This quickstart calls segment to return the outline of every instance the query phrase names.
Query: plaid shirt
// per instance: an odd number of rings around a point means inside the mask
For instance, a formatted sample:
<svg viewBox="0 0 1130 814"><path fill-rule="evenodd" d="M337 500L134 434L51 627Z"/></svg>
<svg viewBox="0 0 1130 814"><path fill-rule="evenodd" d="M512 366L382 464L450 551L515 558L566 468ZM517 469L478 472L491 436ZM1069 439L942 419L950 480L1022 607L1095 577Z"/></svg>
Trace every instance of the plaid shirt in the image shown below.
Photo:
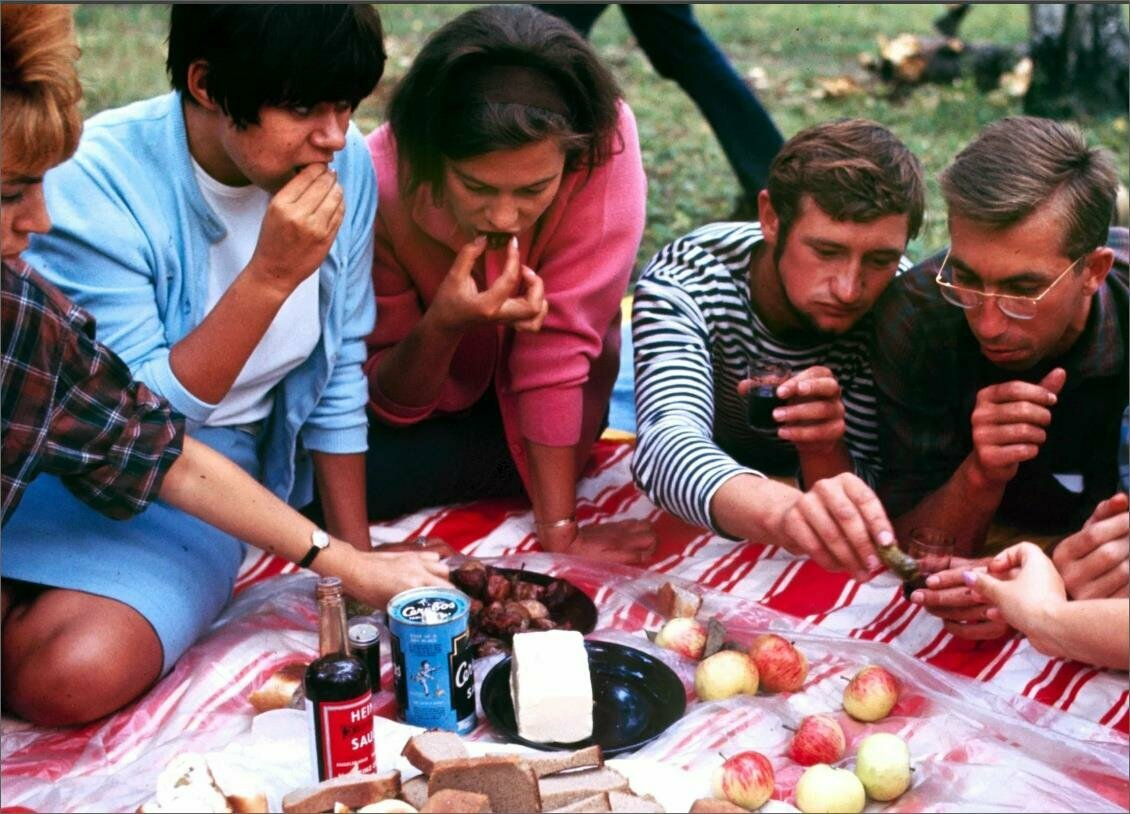
<svg viewBox="0 0 1130 814"><path fill-rule="evenodd" d="M880 447L885 468L879 491L891 516L900 516L944 484L973 449L971 419L977 392L988 385L1019 378L1037 382L1056 365L1066 369L1066 384L1059 395L1045 441L1035 459L1023 463L1006 490L996 518L1030 532L1057 533L1078 529L1099 501L1113 495L1117 488L1117 456L1120 421L1130 386L1128 371L1128 231L1111 228L1107 245L1115 251L1114 267L1095 296L1085 330L1065 355L1018 374L997 368L982 356L962 310L943 300L934 281L945 253L939 253L895 280L876 306L872 361L879 404ZM1083 478L1083 494L1072 493L1056 481L1052 473L1080 473Z"/></svg>
<svg viewBox="0 0 1130 814"><path fill-rule="evenodd" d="M14 266L3 262L0 365L2 388L2 518L6 522L30 482L41 472L57 475L77 497L107 515L121 520L144 510L157 495L166 472L180 454L184 435L183 419L141 383L133 382L128 368L114 353L94 340L95 322L26 264L19 260Z"/></svg>

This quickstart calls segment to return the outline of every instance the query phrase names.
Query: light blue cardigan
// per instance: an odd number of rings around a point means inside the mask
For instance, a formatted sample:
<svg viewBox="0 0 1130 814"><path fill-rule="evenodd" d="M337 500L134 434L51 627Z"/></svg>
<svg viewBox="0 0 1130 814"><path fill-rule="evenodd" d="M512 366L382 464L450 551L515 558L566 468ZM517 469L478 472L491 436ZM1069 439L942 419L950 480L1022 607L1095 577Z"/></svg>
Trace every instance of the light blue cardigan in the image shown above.
<svg viewBox="0 0 1130 814"><path fill-rule="evenodd" d="M25 259L97 319L97 337L124 358L133 373L187 417L190 434L217 407L191 395L170 369L169 349L205 318L209 246L223 238L225 230L202 196L193 172L180 97L172 93L97 115L87 122L76 156L47 174L44 189L53 227L50 234L34 238ZM318 273L321 338L313 353L281 381L264 433L261 482L281 498L299 507L312 498L313 472L308 451L363 453L367 446L367 383L360 367L366 356L364 338L373 330L376 309L371 276L374 219L377 202L376 179L369 154L357 128L351 124L346 146L332 161L345 194L345 220Z"/></svg>

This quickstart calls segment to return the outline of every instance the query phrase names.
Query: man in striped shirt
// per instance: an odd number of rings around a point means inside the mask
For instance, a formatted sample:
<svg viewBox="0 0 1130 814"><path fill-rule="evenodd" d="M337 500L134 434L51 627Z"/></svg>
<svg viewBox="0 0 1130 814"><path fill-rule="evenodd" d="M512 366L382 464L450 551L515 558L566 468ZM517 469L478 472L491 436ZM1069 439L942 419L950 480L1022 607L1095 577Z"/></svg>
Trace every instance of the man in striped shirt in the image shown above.
<svg viewBox="0 0 1130 814"><path fill-rule="evenodd" d="M872 489L879 467L875 406L867 349L868 311L896 273L908 240L917 233L923 215L923 183L918 159L884 127L864 120L839 120L804 130L787 142L771 167L767 189L759 197L760 223L722 223L705 226L663 248L643 272L636 288L633 317L638 444L632 468L637 482L655 503L691 522L732 538L771 543L810 557L829 570L867 571L878 566L874 545L893 543L889 522ZM748 401L750 364L755 361L785 364L792 372L774 391L780 403L764 421L751 424ZM805 492L766 478L763 473L798 475Z"/></svg>

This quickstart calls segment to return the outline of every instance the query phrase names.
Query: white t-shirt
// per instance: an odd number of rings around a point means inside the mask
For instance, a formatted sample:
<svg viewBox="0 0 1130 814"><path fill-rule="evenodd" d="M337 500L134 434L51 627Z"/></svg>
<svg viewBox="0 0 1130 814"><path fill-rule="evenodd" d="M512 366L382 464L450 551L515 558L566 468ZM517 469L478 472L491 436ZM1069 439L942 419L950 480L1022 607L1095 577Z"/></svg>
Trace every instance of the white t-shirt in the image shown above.
<svg viewBox="0 0 1130 814"><path fill-rule="evenodd" d="M205 423L209 426L226 426L253 422L266 418L272 409L272 389L285 375L304 361L313 351L320 337L318 273L314 273L302 282L282 305L268 329L250 356L227 394ZM255 186L231 187L220 183L210 176L194 161L194 170L203 195L226 229L226 236L210 247L206 309L210 311L249 262L257 243L261 227L270 199L269 193Z"/></svg>

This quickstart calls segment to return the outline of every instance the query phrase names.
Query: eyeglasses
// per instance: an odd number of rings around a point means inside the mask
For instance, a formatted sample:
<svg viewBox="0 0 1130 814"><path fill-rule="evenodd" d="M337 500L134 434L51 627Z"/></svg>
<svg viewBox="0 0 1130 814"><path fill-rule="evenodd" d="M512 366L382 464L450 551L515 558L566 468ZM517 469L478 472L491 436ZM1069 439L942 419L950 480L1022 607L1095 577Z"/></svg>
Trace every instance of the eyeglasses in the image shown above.
<svg viewBox="0 0 1130 814"><path fill-rule="evenodd" d="M948 262L951 249L944 258L935 280L940 289L940 293L947 302L965 310L973 309L982 305L986 299L992 298L1003 315L1020 320L1029 320L1036 316L1039 302L1076 266L1083 256L1076 259L1037 296L1031 297L1002 294L987 293L954 285L942 277L949 271Z"/></svg>

